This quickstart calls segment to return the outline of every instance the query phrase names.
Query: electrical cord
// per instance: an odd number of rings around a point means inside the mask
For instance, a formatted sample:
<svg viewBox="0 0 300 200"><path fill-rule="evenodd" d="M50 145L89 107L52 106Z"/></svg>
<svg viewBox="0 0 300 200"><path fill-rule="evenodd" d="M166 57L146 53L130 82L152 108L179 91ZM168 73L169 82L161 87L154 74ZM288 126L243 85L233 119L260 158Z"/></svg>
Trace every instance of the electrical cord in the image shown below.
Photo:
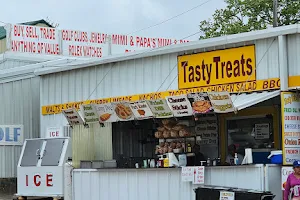
<svg viewBox="0 0 300 200"><path fill-rule="evenodd" d="M114 62L116 63L113 63L109 70L105 73L104 77L100 80L94 89L89 95L86 101L90 100L90 99L93 94L97 89L102 82L103 82L105 78L115 65L118 62ZM163 47L159 47L151 49L147 51L144 51L134 55L135 56L140 55L151 52L152 51L157 50L163 48L165 48L165 46L161 46ZM195 35L201 32L202 31L197 31L197 32L187 36L187 37L182 38L181 40L183 40ZM169 76L170 75L170 71L169 73L161 85L163 85L163 84ZM177 66L177 62L176 64L172 69L171 71L175 70L173 69ZM124 58L129 58L133 56L128 56ZM161 87L160 85L159 89Z"/></svg>
<svg viewBox="0 0 300 200"><path fill-rule="evenodd" d="M243 84L240 90L239 90L237 95L236 96L235 101L234 99L233 104L237 99L241 92L245 87L246 83L249 82L250 78L252 77L254 73L253 74L254 70L248 77L247 82L246 80L245 84ZM271 47L276 39L274 38L270 44L267 49L264 53L260 60L259 61L256 65L256 66L260 66L259 65L265 56L268 52Z"/></svg>
<svg viewBox="0 0 300 200"><path fill-rule="evenodd" d="M126 35L129 35L137 32L144 31L144 30L152 28L160 25L172 20L189 12L198 8L211 1L213 0L208 0L198 5L193 7L190 9L183 12L172 17L162 21L156 24L143 28L137 30L129 33Z"/></svg>

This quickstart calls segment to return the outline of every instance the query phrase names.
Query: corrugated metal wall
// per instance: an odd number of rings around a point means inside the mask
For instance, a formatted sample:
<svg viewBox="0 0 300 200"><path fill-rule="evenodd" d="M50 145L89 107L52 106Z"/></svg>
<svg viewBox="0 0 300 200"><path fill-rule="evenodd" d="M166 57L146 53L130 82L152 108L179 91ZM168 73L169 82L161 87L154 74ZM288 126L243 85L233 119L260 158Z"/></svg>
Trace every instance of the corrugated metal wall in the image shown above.
<svg viewBox="0 0 300 200"><path fill-rule="evenodd" d="M94 125L96 130L94 133L95 147L96 151L95 152L95 160L109 160L113 159L112 140L112 124L110 123L106 123L105 122L104 127L100 127L100 124L96 124Z"/></svg>
<svg viewBox="0 0 300 200"><path fill-rule="evenodd" d="M93 126L89 127L91 128L86 128L82 125L77 125L79 126L74 126L72 133L72 147L73 151L72 152L72 156L73 160L72 161L72 165L77 168L80 166L80 160L94 160L95 156L95 152L94 133Z"/></svg>
<svg viewBox="0 0 300 200"><path fill-rule="evenodd" d="M111 169L95 171L97 170L75 170L73 174L73 199L76 200L90 199L101 200L105 199L112 200L181 200L195 200L195 192L192 190L200 185L193 185L192 182L183 182L181 179L181 169L175 168L166 169L160 168L154 169ZM257 165L234 167L205 167L205 185L229 187L247 188L249 190L255 190L264 191L265 185L265 179L264 166L262 165ZM276 180L280 183L280 174L274 174L271 180Z"/></svg>
<svg viewBox="0 0 300 200"><path fill-rule="evenodd" d="M19 67L26 65L38 63L35 61L29 61L19 60L9 59L5 59L1 61L0 62L0 70L4 69L8 69L12 68Z"/></svg>
<svg viewBox="0 0 300 200"><path fill-rule="evenodd" d="M296 34L292 35L288 35L287 37L288 57L289 75L289 76L293 76L300 75L300 66L299 68L300 60L300 34Z"/></svg>
<svg viewBox="0 0 300 200"><path fill-rule="evenodd" d="M72 155L73 161L73 167L80 167L80 160L112 160L112 132L111 123L105 123L105 127L100 127L100 124L96 123L94 124L90 124L88 129L82 125L78 126L74 126L72 133L72 147L73 151Z"/></svg>
<svg viewBox="0 0 300 200"><path fill-rule="evenodd" d="M27 79L6 83L0 84L0 96L1 100L0 109L0 125L20 124L24 124L24 138L32 138L39 137L40 118L39 97L39 77ZM16 177L16 171L19 155L21 151L22 146L0 146L0 178Z"/></svg>

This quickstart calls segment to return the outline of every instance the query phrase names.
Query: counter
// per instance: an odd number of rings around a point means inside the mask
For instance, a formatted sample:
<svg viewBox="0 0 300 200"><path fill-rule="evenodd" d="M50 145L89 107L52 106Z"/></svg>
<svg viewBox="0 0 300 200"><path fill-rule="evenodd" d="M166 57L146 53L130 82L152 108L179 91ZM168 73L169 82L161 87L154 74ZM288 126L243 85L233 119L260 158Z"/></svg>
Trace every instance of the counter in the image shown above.
<svg viewBox="0 0 300 200"><path fill-rule="evenodd" d="M195 194L193 189L198 187L189 182L181 182L181 168L150 168L146 169L75 169L73 172L73 200L91 199L136 200L180 200L184 199L189 200L195 200ZM205 168L205 185L221 186L228 187L235 187L262 191L269 190L278 196L274 199L282 200L281 185L281 166L257 164L256 165L236 166L214 166Z"/></svg>

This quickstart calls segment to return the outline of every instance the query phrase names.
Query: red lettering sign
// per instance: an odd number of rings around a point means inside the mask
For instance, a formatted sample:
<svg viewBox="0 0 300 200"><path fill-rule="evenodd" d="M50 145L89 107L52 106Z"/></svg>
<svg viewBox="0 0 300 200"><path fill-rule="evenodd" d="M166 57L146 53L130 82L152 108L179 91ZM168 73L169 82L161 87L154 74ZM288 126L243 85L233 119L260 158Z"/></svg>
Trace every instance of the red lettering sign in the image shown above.
<svg viewBox="0 0 300 200"><path fill-rule="evenodd" d="M59 132L57 131L54 131L50 132L50 137L59 137Z"/></svg>
<svg viewBox="0 0 300 200"><path fill-rule="evenodd" d="M47 174L46 177L46 186L48 187L52 187L53 186L52 179L53 175L51 174Z"/></svg>
<svg viewBox="0 0 300 200"><path fill-rule="evenodd" d="M41 181L38 181L37 178L39 178L40 180L41 176L39 175L35 175L34 178L34 182L35 186L39 187L41 185Z"/></svg>
<svg viewBox="0 0 300 200"><path fill-rule="evenodd" d="M45 176L45 180L44 177L43 179L41 175L37 174L33 176L33 183L36 187L40 187L43 183L44 185L45 183L46 187L53 187L53 174L49 173L48 172ZM25 177L25 183L28 188L29 185L29 177L27 174ZM44 179L45 181L42 180Z"/></svg>

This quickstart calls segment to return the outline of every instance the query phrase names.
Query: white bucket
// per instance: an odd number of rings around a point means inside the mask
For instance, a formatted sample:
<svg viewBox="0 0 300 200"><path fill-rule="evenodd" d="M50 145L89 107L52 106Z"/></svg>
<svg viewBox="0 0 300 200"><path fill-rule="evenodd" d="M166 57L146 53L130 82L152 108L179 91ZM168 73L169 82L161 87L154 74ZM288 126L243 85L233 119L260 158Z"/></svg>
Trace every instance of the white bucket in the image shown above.
<svg viewBox="0 0 300 200"><path fill-rule="evenodd" d="M282 155L282 150L278 150L274 151L271 151L270 156L269 154L268 158L269 160L272 156L277 155Z"/></svg>

